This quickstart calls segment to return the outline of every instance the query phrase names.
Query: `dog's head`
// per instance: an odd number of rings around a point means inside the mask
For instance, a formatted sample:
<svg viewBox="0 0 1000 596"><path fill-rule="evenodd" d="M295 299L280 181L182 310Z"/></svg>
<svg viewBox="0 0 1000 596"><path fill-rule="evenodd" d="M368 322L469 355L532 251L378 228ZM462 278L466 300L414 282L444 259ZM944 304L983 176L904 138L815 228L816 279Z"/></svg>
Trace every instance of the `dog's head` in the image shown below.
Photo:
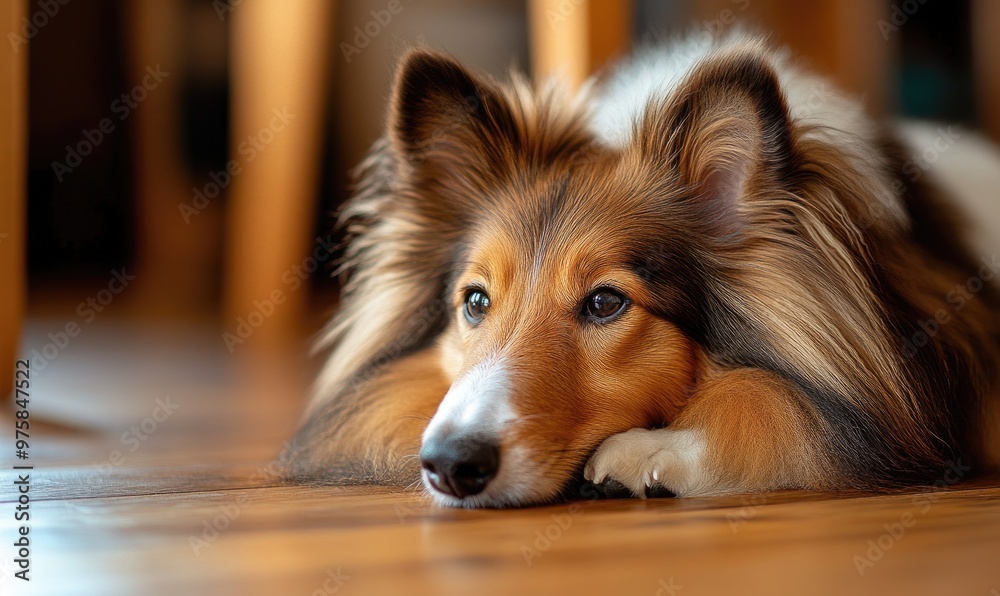
<svg viewBox="0 0 1000 596"><path fill-rule="evenodd" d="M396 80L389 122L389 138L401 172L392 193L406 208L396 207L400 234L409 235L402 249L419 272L413 279L447 307L438 341L444 371L454 381L425 431L420 455L425 485L438 500L451 505L498 506L546 501L558 495L602 440L625 429L669 424L689 398L701 368L699 344L707 333L706 318L723 318L711 296L725 263L712 262L718 246L741 233L740 197L775 184L791 155L788 117L776 76L760 54L736 52L704 62L668 97L649 105L625 146L603 146L586 129L586 110L558 104L557 94L535 94L524 82L505 87L468 71L449 57L418 50L405 57Z"/></svg>

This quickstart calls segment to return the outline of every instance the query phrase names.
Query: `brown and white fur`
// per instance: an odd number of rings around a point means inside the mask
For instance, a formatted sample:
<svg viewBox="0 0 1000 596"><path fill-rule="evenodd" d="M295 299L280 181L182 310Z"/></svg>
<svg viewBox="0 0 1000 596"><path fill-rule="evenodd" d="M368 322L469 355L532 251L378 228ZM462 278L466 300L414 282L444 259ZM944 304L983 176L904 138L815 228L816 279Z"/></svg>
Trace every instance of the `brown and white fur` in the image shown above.
<svg viewBox="0 0 1000 596"><path fill-rule="evenodd" d="M320 481L410 483L420 478L437 502L467 507L524 505L555 500L583 476L597 485L615 479L638 497L659 486L681 497L790 489L880 489L937 482L952 463L987 465L985 408L995 402L998 329L995 294L989 288L953 301L955 289L981 268L958 243L953 220L931 187L902 176L903 149L853 103L755 37L735 36L721 41L695 39L642 53L599 78L573 99L553 88L534 90L519 76L506 85L470 71L448 56L425 50L409 51L398 69L385 135L359 170L356 194L342 213L348 235L343 302L323 341L333 349L296 439L292 476ZM498 460L473 494L455 493L429 477L427 450L459 436L490 444ZM606 320L587 315L592 295L604 288L625 299L623 310ZM467 318L465 302L473 292L487 293L490 303L479 323Z"/></svg>

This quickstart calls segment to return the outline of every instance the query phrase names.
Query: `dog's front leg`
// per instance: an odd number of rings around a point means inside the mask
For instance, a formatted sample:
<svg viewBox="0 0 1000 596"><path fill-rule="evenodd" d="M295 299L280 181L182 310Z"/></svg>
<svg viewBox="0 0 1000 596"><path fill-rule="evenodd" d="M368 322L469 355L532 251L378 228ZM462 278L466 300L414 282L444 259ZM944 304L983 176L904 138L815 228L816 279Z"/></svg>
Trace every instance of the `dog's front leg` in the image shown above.
<svg viewBox="0 0 1000 596"><path fill-rule="evenodd" d="M825 464L814 418L794 387L776 375L755 369L739 369L715 374L701 386L691 401L668 429L634 429L608 437L585 466L585 477L596 485L611 479L622 484L641 498L650 487L662 487L679 496L699 496L758 492L789 488L820 488L828 484L829 466Z"/></svg>

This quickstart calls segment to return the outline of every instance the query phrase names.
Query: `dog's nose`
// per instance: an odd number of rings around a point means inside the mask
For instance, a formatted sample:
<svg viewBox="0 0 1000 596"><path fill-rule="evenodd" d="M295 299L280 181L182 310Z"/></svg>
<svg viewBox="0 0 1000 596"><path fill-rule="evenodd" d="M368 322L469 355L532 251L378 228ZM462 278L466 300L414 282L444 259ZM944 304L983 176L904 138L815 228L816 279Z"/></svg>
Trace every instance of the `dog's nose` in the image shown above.
<svg viewBox="0 0 1000 596"><path fill-rule="evenodd" d="M431 484L440 491L459 498L481 493L496 474L499 467L499 448L495 443L478 438L459 437L425 442L420 452L420 460Z"/></svg>

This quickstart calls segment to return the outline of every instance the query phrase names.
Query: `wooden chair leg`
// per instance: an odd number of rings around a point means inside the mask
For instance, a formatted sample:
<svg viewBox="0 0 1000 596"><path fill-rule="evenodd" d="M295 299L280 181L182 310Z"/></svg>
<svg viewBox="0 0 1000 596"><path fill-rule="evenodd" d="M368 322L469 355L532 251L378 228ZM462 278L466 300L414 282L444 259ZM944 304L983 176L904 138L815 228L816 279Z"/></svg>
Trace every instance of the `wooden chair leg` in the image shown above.
<svg viewBox="0 0 1000 596"><path fill-rule="evenodd" d="M14 363L18 352L25 306L26 280L25 257L25 219L27 131L27 63L29 47L25 44L14 47L5 47L0 53L0 288L0 393L5 399L3 409L8 408L10 401L5 398L13 387ZM0 32L18 32L23 19L27 14L27 0L12 0L0 4Z"/></svg>
<svg viewBox="0 0 1000 596"><path fill-rule="evenodd" d="M231 13L232 76L231 159L236 162L229 198L223 295L224 328L232 351L272 345L300 336L308 287L299 272L318 265L307 261L316 246L311 241L314 201L319 175L326 74L327 41L334 3L324 0L297 0L289 2L244 2Z"/></svg>
<svg viewBox="0 0 1000 596"><path fill-rule="evenodd" d="M560 77L573 89L577 89L594 71L602 66L609 60L627 51L631 39L632 3L624 0L528 0L528 11L533 75L536 82L540 83L552 76Z"/></svg>

